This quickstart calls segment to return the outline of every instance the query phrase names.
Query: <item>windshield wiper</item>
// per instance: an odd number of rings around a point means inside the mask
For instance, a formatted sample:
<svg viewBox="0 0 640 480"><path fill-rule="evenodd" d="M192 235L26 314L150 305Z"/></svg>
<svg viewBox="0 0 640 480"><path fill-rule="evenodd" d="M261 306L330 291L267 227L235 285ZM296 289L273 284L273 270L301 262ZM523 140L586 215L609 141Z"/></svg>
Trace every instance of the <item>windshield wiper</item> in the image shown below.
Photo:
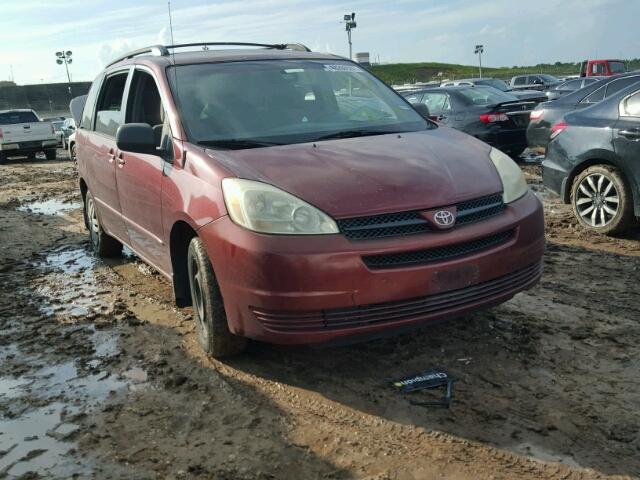
<svg viewBox="0 0 640 480"><path fill-rule="evenodd" d="M216 147L228 149L242 149L257 148L273 146L284 145L281 143L248 139L222 139L220 140L206 140L197 142L201 145L209 147Z"/></svg>
<svg viewBox="0 0 640 480"><path fill-rule="evenodd" d="M313 140L316 141L335 139L342 139L360 137L368 136L381 135L393 133L398 133L391 131L367 130L344 130L322 136Z"/></svg>

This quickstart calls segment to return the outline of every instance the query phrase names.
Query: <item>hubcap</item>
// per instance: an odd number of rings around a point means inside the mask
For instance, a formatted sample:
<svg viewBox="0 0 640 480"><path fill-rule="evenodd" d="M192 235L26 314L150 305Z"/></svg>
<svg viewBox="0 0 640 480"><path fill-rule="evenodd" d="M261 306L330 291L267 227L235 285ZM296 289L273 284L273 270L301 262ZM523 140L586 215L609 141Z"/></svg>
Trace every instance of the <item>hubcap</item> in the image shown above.
<svg viewBox="0 0 640 480"><path fill-rule="evenodd" d="M87 215L89 224L89 228L91 240L94 245L97 245L99 232L99 224L93 200L90 197L87 201Z"/></svg>
<svg viewBox="0 0 640 480"><path fill-rule="evenodd" d="M607 225L611 222L618 212L620 200L617 190L612 180L603 174L596 173L587 176L582 180L577 189L575 202L577 211L584 222L593 227L603 227Z"/></svg>
<svg viewBox="0 0 640 480"><path fill-rule="evenodd" d="M204 328L204 303L202 287L199 273L198 264L194 258L192 261L192 280L191 284L193 299L194 307L197 312L197 319L201 327Z"/></svg>

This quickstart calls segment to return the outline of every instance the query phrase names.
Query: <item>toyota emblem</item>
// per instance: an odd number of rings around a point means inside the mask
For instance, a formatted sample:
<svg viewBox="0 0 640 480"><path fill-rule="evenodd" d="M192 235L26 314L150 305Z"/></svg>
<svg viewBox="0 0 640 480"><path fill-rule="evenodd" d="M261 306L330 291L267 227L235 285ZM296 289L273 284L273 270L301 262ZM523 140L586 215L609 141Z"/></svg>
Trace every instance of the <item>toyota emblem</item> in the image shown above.
<svg viewBox="0 0 640 480"><path fill-rule="evenodd" d="M434 221L439 225L444 227L451 226L455 222L455 218L453 214L449 211L445 210L440 210L435 213L433 217Z"/></svg>

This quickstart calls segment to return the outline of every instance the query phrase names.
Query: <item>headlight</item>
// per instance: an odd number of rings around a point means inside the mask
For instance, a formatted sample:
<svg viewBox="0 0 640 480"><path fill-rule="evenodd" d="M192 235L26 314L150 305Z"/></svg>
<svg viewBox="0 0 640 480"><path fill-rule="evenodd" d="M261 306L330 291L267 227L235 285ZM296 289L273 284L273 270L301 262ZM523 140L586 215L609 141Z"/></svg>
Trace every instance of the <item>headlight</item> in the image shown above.
<svg viewBox="0 0 640 480"><path fill-rule="evenodd" d="M226 178L221 182L225 201L230 217L236 224L257 232L273 234L311 235L316 234L334 234L339 232L336 223L327 215L321 211L296 197L271 185L265 183L242 179Z"/></svg>
<svg viewBox="0 0 640 480"><path fill-rule="evenodd" d="M528 187L526 181L522 172L518 165L508 156L498 149L492 148L490 153L490 157L497 170L502 182L503 188L503 202L507 204L519 199L527 193Z"/></svg>

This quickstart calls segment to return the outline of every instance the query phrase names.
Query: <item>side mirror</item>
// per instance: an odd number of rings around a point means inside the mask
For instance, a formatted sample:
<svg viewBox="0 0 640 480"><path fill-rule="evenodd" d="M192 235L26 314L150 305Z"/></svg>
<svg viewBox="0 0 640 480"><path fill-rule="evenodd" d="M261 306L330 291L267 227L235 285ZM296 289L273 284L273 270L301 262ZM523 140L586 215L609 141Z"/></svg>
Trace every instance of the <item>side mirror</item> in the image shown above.
<svg viewBox="0 0 640 480"><path fill-rule="evenodd" d="M430 113L429 109L426 104L422 103L417 103L412 105L415 111L421 115L424 119L429 120L430 120Z"/></svg>
<svg viewBox="0 0 640 480"><path fill-rule="evenodd" d="M156 143L153 129L150 125L143 123L128 123L120 126L117 131L116 138L116 144L118 149L122 151L136 153L157 155Z"/></svg>

